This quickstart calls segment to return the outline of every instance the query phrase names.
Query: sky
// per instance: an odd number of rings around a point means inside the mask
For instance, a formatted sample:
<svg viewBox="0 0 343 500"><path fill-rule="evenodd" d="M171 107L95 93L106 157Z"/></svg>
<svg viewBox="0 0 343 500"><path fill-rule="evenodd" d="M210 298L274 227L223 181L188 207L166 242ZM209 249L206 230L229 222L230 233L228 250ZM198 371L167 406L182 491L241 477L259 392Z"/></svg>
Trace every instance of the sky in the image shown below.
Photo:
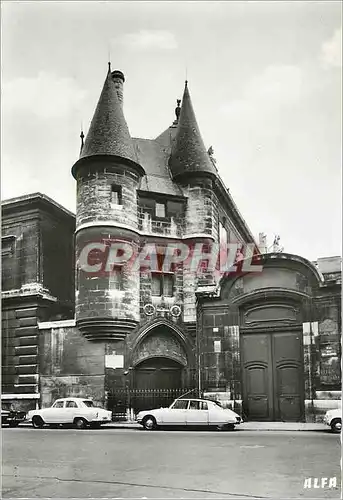
<svg viewBox="0 0 343 500"><path fill-rule="evenodd" d="M132 137L154 138L172 124L177 97L181 99L186 77L200 128L206 147L212 146L220 174L255 237L261 232L267 234L269 246L277 234L285 252L300 255L311 260L321 257L341 255L341 56L342 25L340 1L190 2L99 2L17 2L2 1L2 79L1 154L2 200L40 191L72 211L76 210L76 184L70 172L79 155L81 126L87 132L106 74L108 60L125 74L124 111Z"/></svg>

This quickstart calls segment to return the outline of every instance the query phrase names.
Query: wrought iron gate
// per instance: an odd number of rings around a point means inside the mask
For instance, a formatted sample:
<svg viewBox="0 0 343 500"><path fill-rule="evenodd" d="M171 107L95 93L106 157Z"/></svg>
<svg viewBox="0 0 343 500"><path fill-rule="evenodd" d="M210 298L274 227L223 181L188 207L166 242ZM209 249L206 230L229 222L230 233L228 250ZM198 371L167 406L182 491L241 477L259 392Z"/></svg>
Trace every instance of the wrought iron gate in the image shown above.
<svg viewBox="0 0 343 500"><path fill-rule="evenodd" d="M113 420L126 420L131 409L135 416L139 411L153 409L163 407L168 407L175 399L187 394L190 397L200 397L199 393L197 389L177 388L179 389L117 389L108 393L107 404L108 410L112 411L112 416Z"/></svg>

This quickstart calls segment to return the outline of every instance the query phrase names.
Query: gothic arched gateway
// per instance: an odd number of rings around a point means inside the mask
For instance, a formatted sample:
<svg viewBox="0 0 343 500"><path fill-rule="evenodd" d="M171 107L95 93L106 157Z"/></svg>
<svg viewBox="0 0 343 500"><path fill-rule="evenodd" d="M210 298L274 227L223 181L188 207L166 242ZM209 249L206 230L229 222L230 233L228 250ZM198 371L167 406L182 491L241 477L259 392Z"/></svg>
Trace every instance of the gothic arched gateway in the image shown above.
<svg viewBox="0 0 343 500"><path fill-rule="evenodd" d="M145 325L130 338L128 346L129 350L130 381L131 403L135 411L146 408L164 406L169 404L177 397L195 387L194 374L193 346L191 340L175 325L162 318Z"/></svg>

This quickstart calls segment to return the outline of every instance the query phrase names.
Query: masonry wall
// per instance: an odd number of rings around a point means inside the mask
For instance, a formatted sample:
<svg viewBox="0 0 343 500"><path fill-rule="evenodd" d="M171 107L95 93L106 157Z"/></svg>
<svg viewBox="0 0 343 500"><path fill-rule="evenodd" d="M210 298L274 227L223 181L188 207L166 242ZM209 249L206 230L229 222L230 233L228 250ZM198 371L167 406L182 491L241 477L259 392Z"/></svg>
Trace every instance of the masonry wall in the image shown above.
<svg viewBox="0 0 343 500"><path fill-rule="evenodd" d="M16 405L24 410L33 409L35 407L39 391L39 370L38 351L39 347L38 336L38 322L41 320L46 320L51 314L50 310L51 304L48 300L41 300L34 296L27 296L3 300L2 307L2 394L13 395L13 400L16 401Z"/></svg>
<svg viewBox="0 0 343 500"><path fill-rule="evenodd" d="M37 283L41 282L40 263L39 238L39 221L38 216L28 213L16 217L3 219L2 224L3 257L2 266L2 290L5 291L14 289L18 289L22 286L32 283ZM6 242L6 236L15 236L10 242ZM6 249L6 244L7 244L9 248L7 253Z"/></svg>
<svg viewBox="0 0 343 500"><path fill-rule="evenodd" d="M61 219L47 213L43 213L41 217L40 231L41 239L41 255L40 264L43 286L50 294L58 299L60 303L63 303L67 317L72 318L74 314L73 310L75 299L74 284L75 268L74 241L75 219L67 217Z"/></svg>
<svg viewBox="0 0 343 500"><path fill-rule="evenodd" d="M137 228L137 190L139 179L138 175L128 169L124 169L120 164L112 163L109 159L106 168L100 163L93 159L92 166L92 170L79 176L77 183L77 210L76 223L78 228L81 224L90 223L96 221L107 221L116 222L126 227ZM122 186L122 205L115 205L111 203L111 193L112 185Z"/></svg>
<svg viewBox="0 0 343 500"><path fill-rule="evenodd" d="M39 329L39 351L41 407L49 407L56 398L69 396L82 397L91 397L99 403L104 403L105 398L104 389L104 381L105 369L104 364L105 348L103 343L91 343L84 338L75 327L56 326L46 329Z"/></svg>

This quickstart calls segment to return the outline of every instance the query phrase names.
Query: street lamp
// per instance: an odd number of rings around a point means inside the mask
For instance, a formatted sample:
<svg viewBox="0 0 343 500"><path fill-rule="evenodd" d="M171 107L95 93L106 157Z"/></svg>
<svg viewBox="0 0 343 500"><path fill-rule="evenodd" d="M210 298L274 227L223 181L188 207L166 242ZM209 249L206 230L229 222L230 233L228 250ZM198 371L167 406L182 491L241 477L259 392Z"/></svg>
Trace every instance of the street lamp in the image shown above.
<svg viewBox="0 0 343 500"><path fill-rule="evenodd" d="M131 399L131 372L133 368L131 367L130 367L125 371L124 372L124 376L126 376L127 377L126 382L127 398L128 416L131 420L132 418Z"/></svg>

